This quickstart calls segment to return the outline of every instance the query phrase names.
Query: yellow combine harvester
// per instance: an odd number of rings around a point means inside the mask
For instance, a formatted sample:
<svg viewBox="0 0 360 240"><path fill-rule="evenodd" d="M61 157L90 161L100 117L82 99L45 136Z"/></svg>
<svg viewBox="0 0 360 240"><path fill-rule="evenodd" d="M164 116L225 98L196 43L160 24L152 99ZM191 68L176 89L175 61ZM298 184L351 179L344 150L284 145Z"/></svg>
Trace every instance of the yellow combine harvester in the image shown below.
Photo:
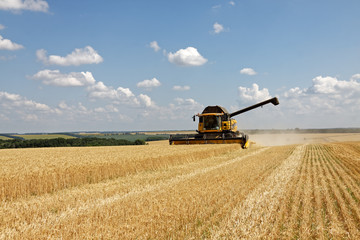
<svg viewBox="0 0 360 240"><path fill-rule="evenodd" d="M247 148L249 144L249 139L248 135L238 131L236 125L237 121L234 119L232 117L251 110L262 106L271 102L274 106L279 104L279 100L275 97L256 104L232 113L230 113L224 108L220 106L209 106L205 108L201 114L194 115L193 118L194 122L196 116L199 117L198 134L186 135L170 135L169 141L170 145L187 144L221 144L236 143L241 144L242 148Z"/></svg>

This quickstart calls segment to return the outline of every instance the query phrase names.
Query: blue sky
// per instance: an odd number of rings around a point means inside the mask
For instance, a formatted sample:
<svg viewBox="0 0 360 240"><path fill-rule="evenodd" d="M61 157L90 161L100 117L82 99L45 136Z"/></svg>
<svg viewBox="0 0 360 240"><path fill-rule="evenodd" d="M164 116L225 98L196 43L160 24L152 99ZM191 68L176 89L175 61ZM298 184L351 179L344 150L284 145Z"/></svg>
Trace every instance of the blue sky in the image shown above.
<svg viewBox="0 0 360 240"><path fill-rule="evenodd" d="M269 128L313 128L360 127L360 32L359 1L261 0L138 1L0 0L0 132L108 131L197 129L191 117L208 105L222 105L231 112L274 96L279 97L280 105L263 107L236 117L242 129Z"/></svg>

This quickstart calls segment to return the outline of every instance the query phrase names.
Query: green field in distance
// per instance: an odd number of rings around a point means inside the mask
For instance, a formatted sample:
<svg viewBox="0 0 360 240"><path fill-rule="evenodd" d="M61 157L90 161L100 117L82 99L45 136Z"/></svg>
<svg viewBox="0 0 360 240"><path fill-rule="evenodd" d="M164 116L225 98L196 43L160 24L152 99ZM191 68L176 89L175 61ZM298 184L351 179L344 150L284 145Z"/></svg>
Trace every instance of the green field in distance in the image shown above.
<svg viewBox="0 0 360 240"><path fill-rule="evenodd" d="M63 134L24 134L20 135L13 135L11 136L20 137L26 140L35 139L48 139L61 138L68 139L77 138L75 137Z"/></svg>

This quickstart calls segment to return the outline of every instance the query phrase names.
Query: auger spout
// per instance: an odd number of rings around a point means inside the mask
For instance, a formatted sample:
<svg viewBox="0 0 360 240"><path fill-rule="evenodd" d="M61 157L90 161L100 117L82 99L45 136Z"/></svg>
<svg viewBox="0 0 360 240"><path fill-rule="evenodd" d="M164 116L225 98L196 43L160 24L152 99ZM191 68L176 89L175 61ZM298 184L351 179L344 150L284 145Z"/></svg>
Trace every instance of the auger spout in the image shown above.
<svg viewBox="0 0 360 240"><path fill-rule="evenodd" d="M269 103L272 103L274 105L278 105L279 103L279 101L277 97L275 97L264 101L251 106L245 108L237 111L230 114L230 117L232 117L243 113L259 107L260 107Z"/></svg>

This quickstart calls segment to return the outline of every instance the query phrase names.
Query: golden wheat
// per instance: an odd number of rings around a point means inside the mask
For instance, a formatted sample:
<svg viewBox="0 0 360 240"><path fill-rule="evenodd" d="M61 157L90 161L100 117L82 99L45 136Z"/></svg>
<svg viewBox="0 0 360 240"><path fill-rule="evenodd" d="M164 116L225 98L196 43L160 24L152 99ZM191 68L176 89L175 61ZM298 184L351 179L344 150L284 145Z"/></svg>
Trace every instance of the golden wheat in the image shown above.
<svg viewBox="0 0 360 240"><path fill-rule="evenodd" d="M14 150L0 151L0 160L3 165L1 182L3 196L0 207L0 239L217 239L227 239L298 238L302 239L341 238L358 239L360 230L360 142L355 142L297 145L271 147L253 147L244 151L235 145L179 146L155 145L151 146ZM17 180L11 185L19 193L7 196L11 190L4 182L5 177ZM44 173L38 177L34 173ZM77 172L85 176L76 176Z"/></svg>
<svg viewBox="0 0 360 240"><path fill-rule="evenodd" d="M225 153L240 147L236 145L218 146L195 146L192 148L185 146L177 146L161 145L161 147L151 146L92 147L84 148L59 148L0 150L0 200L6 200L52 192L67 188L89 183L93 183L143 171L149 171L182 163L190 162L209 157Z"/></svg>

